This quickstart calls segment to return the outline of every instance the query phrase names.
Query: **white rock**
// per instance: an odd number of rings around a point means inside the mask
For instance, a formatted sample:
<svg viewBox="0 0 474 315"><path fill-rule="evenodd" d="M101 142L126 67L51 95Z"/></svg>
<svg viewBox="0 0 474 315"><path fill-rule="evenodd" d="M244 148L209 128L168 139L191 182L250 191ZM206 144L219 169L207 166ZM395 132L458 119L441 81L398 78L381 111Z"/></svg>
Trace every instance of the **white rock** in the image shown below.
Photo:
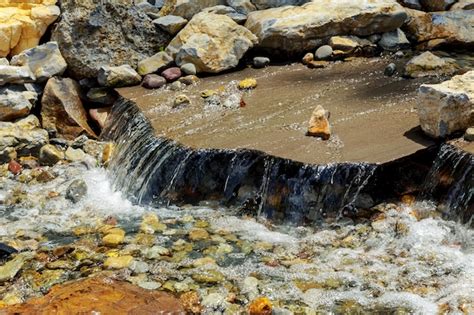
<svg viewBox="0 0 474 315"><path fill-rule="evenodd" d="M424 132L433 137L445 137L456 131L462 130L466 129L474 124L474 71L470 71L462 75L456 76L449 80L439 84L425 84L420 87L419 92L419 99L418 112L421 126Z"/></svg>

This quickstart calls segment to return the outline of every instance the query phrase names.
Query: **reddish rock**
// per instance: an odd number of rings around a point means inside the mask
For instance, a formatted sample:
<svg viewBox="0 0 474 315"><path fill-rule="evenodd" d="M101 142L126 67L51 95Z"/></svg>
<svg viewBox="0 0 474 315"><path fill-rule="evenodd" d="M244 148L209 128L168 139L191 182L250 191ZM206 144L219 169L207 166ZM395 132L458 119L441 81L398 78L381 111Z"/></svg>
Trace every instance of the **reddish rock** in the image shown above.
<svg viewBox="0 0 474 315"><path fill-rule="evenodd" d="M16 175L20 174L22 170L22 166L16 161L15 160L11 160L8 165L8 169L12 174Z"/></svg>
<svg viewBox="0 0 474 315"><path fill-rule="evenodd" d="M185 314L184 308L181 305L180 301L167 293L142 289L129 283L117 281L109 278L96 277L53 287L47 295L41 298L33 299L24 304L11 306L1 310L0 313L8 315L19 314L51 315L56 314L112 314L116 315L135 314L145 315L150 314Z"/></svg>
<svg viewBox="0 0 474 315"><path fill-rule="evenodd" d="M111 111L111 107L106 107L104 108L90 109L89 112L89 114L94 121L98 124L100 128L104 128L107 118Z"/></svg>
<svg viewBox="0 0 474 315"><path fill-rule="evenodd" d="M182 75L181 69L177 67L172 67L168 69L164 71L163 71L161 75L169 82L172 82L180 78Z"/></svg>
<svg viewBox="0 0 474 315"><path fill-rule="evenodd" d="M144 77L142 84L143 87L149 89L156 89L161 87L165 85L167 81L166 80L164 77L154 74L149 74Z"/></svg>

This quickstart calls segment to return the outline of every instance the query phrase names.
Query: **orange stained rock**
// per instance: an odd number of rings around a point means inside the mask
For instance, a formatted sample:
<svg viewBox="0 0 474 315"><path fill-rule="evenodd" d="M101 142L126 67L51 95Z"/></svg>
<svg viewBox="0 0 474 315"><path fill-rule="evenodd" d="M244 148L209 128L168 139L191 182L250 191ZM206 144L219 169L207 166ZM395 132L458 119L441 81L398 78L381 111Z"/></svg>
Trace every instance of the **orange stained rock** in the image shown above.
<svg viewBox="0 0 474 315"><path fill-rule="evenodd" d="M248 310L250 315L268 315L272 314L272 305L269 299L265 297L259 297L250 303Z"/></svg>
<svg viewBox="0 0 474 315"><path fill-rule="evenodd" d="M80 314L112 314L116 315L129 314L145 315L150 314L186 314L179 300L168 294L163 292L147 290L138 287L126 282L121 282L108 278L96 277L53 287L47 295L41 298L32 299L26 303L0 309L0 315L26 314L37 315L57 315Z"/></svg>

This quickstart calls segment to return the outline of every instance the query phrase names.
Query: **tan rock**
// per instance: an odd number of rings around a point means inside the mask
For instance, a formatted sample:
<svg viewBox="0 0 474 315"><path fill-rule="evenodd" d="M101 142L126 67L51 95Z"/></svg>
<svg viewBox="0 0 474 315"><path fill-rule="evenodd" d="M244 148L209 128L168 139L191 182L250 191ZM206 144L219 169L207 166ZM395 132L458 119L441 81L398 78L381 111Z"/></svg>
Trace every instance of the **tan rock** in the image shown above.
<svg viewBox="0 0 474 315"><path fill-rule="evenodd" d="M139 314L143 315L162 314L184 314L184 309L181 305L180 301L168 294L160 291L142 289L129 283L119 281L108 278L98 278L96 277L66 284L54 286L48 294L41 298L33 299L24 304L10 307L0 310L6 314L36 314L40 315L53 314L70 314L72 310L78 314L90 314L94 313L123 315L128 314Z"/></svg>
<svg viewBox="0 0 474 315"><path fill-rule="evenodd" d="M309 123L309 127L307 133L308 136L320 137L324 140L328 140L330 138L331 134L330 126L329 121L329 116L330 116L329 112L322 107L323 106L318 105L313 112Z"/></svg>
<svg viewBox="0 0 474 315"><path fill-rule="evenodd" d="M420 48L427 49L431 49L441 45L446 45L448 44L468 46L474 44L474 10L460 10L441 12L434 12L428 13L410 9L406 9L409 17L408 21L404 27L404 29L408 36L414 39L419 43Z"/></svg>
<svg viewBox="0 0 474 315"><path fill-rule="evenodd" d="M60 150L56 147L55 146L50 144L47 144L41 148L39 156L39 161L41 165L49 166L53 166L54 165L58 162L64 159L64 152Z"/></svg>
<svg viewBox="0 0 474 315"><path fill-rule="evenodd" d="M0 4L0 57L19 54L26 49L36 47L49 26L57 19L60 14L59 8L55 5L56 1L52 0L22 1L4 0Z"/></svg>
<svg viewBox="0 0 474 315"><path fill-rule="evenodd" d="M15 147L19 156L30 156L28 155L38 156L40 149L49 139L47 131L41 128L38 118L33 114L13 123L11 122L0 122L0 152L10 147Z"/></svg>
<svg viewBox="0 0 474 315"><path fill-rule="evenodd" d="M112 269L121 269L129 267L133 261L134 261L133 256L127 255L123 256L115 257L109 257L105 260L104 265L105 268Z"/></svg>
<svg viewBox="0 0 474 315"><path fill-rule="evenodd" d="M202 72L217 73L234 67L238 65L239 61L247 50L253 47L258 40L251 32L244 27L237 24L230 18L224 15L220 15L209 13L199 13L193 17L191 21L181 30L168 46L166 50L175 60L178 66L188 63L191 63L195 65L197 72Z"/></svg>
<svg viewBox="0 0 474 315"><path fill-rule="evenodd" d="M411 77L416 78L421 77L441 75L452 75L458 71L459 67L454 60L446 58L442 58L435 55L430 52L425 52L413 58L406 64L405 69L405 73Z"/></svg>
<svg viewBox="0 0 474 315"><path fill-rule="evenodd" d="M419 92L419 98L418 113L420 120L420 125L424 132L433 137L445 137L456 131L467 129L474 124L474 71L470 71L463 75L456 76L449 80L439 84L425 84L420 87Z"/></svg>
<svg viewBox="0 0 474 315"><path fill-rule="evenodd" d="M42 100L42 115L43 128L57 131L61 135L68 139L74 139L84 131L93 137L97 137L94 132L87 123L87 115L80 98L80 88L77 82L68 78L60 78L54 77L47 81Z"/></svg>
<svg viewBox="0 0 474 315"><path fill-rule="evenodd" d="M113 228L108 230L106 235L102 238L102 243L103 241L104 245L113 247L117 246L122 243L123 243L125 236L125 232L123 229L117 228Z"/></svg>
<svg viewBox="0 0 474 315"><path fill-rule="evenodd" d="M189 233L189 238L191 241L195 241L204 240L209 238L209 233L204 229L198 228L194 228L196 229L192 229Z"/></svg>
<svg viewBox="0 0 474 315"><path fill-rule="evenodd" d="M158 52L158 53L150 57L143 60L138 63L138 74L143 75L149 74L163 70L171 65L174 61L172 57L165 52Z"/></svg>
<svg viewBox="0 0 474 315"><path fill-rule="evenodd" d="M307 3L301 6L276 8L260 11L250 12L245 26L259 38L259 47L278 50L291 53L299 53L305 51L312 50L321 45L323 38L336 35L354 35L363 36L395 30L403 24L406 18L404 8L394 1L388 0L375 0L371 1L359 0L352 1L328 0L321 0Z"/></svg>

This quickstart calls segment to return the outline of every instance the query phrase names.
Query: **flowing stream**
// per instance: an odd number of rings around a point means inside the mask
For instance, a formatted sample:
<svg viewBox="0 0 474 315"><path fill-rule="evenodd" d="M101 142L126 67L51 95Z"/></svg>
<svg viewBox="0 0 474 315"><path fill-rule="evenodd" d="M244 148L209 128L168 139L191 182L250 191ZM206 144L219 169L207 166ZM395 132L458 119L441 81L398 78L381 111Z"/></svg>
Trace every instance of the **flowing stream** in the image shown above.
<svg viewBox="0 0 474 315"><path fill-rule="evenodd" d="M131 104L125 101L116 108L114 123L108 127L106 137L117 142L115 157L108 170L84 165L56 165L48 170L56 176L47 182L28 181L26 171L23 177L3 176L0 185L0 242L8 242L23 251L33 251L38 257L62 246L74 245L75 251L59 259L62 264L45 263L36 257L24 267L21 275L13 281L0 284L2 298L14 296L22 300L43 295L53 285L103 272L106 257L133 255L134 263L127 268L115 272L115 276L149 289L165 290L178 294L192 290L199 293L204 314L234 314L244 311L247 304L258 296L267 296L278 311L289 310L297 314L368 314L468 314L474 312L474 233L472 228L473 190L473 156L449 145L442 146L428 173L417 201L377 202L372 187L379 183L379 166L370 164L341 164L311 166L266 156L254 151L193 150L166 139L156 139L151 128ZM100 230L113 217L126 232L124 243L118 248L108 249L100 244ZM80 202L74 204L63 197L68 184L77 179L84 180L89 190ZM159 220L151 235L143 232L151 217ZM368 216L359 215L362 208L369 212Z"/></svg>

